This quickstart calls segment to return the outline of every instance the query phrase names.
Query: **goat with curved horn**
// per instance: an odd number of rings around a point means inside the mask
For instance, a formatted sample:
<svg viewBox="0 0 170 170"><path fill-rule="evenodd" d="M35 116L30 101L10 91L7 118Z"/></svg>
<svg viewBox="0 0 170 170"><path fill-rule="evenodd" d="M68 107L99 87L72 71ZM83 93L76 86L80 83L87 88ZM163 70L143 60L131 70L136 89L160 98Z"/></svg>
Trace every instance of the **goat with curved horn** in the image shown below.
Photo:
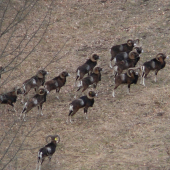
<svg viewBox="0 0 170 170"><path fill-rule="evenodd" d="M149 73L151 71L155 71L155 83L157 80L157 75L159 71L159 70L163 69L166 65L165 59L168 58L164 53L158 53L155 58L151 59L151 60L144 63L141 67L142 74L141 75L141 80L140 84L144 85L145 87L145 79Z"/></svg>
<svg viewBox="0 0 170 170"><path fill-rule="evenodd" d="M39 170L41 170L41 166L47 156L48 157L50 162L51 160L51 159L56 150L57 144L58 143L60 142L60 136L58 135L49 135L46 137L46 141L48 144L44 146L44 147L39 150L38 155L38 160L36 170L38 170L38 166L39 168ZM52 139L51 140L49 143L48 139Z"/></svg>
<svg viewBox="0 0 170 170"><path fill-rule="evenodd" d="M128 52L132 51L133 47L135 47L138 43L139 45L140 40L139 42L139 39L134 40L130 39L128 40L127 41L127 42L123 44L118 45L114 45L111 49L110 54L111 52L110 67L111 69L112 67L112 61L116 56L118 54L122 52Z"/></svg>
<svg viewBox="0 0 170 170"><path fill-rule="evenodd" d="M128 86L128 93L130 93L130 85L133 84L137 84L138 78L138 74L139 74L137 70L138 69L140 68L129 68L126 73L122 73L122 74L116 76L115 79L115 86L112 93L112 96L115 97L115 90L119 85L123 84L127 84Z"/></svg>
<svg viewBox="0 0 170 170"><path fill-rule="evenodd" d="M37 106L41 113L41 115L43 115L42 110L42 106L45 101L46 103L46 97L47 93L45 88L43 87L45 86L40 86L38 90L36 95L35 95L27 101L24 105L24 107L21 113L21 117L23 113L23 118L25 122L26 113L28 113L32 108Z"/></svg>

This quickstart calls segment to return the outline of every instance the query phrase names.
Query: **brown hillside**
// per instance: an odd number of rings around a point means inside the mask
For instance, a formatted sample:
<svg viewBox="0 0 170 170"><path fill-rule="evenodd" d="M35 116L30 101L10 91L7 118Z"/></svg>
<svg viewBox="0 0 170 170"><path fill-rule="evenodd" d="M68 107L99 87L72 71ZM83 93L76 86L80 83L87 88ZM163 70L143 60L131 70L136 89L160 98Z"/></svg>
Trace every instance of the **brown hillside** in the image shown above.
<svg viewBox="0 0 170 170"><path fill-rule="evenodd" d="M60 100L57 99L55 91L51 92L47 97L47 101L43 106L43 116L37 116L37 108L32 109L28 114L26 122L21 123L22 121L18 118L23 107L20 95L15 106L18 111L17 116L12 110L4 112L11 106L0 105L0 135L4 136L6 131L10 134L5 139L1 145L1 150L0 157L5 152L5 148L10 144L11 139L15 139L0 166L5 164L15 152L17 147L21 146L20 150L11 162L6 168L6 170L21 170L28 169L32 170L36 168L37 156L38 150L46 144L45 139L46 135L55 134L60 135L61 140L52 159L50 164L47 158L42 166L42 170L137 170L168 170L170 162L170 125L169 88L170 84L169 67L170 60L166 60L167 66L158 73L156 84L154 81L154 74L152 71L146 80L146 87L139 84L131 86L131 93L127 95L127 86L120 86L115 92L115 98L112 97L113 83L113 78L110 78L112 71L109 66L110 56L110 49L113 45L125 43L130 38L134 39L139 38L144 51L141 56L138 66L144 62L155 57L157 53L164 52L169 56L170 42L170 0L105 0L59 0L54 2L51 18L51 23L43 39L31 55L13 72L14 78L11 78L0 90L1 94L16 85L22 87L22 82L34 75L38 69L46 67L49 74L46 79L49 80L56 76L64 70L68 71L72 75L67 78L67 82L60 92ZM73 99L76 89L74 86L76 68L85 62L93 53L97 53L101 58L98 65L105 69L102 73L102 80L99 84L96 90L98 94L93 107L88 109L88 120L86 120L82 109L77 112L74 117L74 123L68 125L66 122L69 111L69 104ZM37 15L42 15L49 1L39 1L40 5L29 18L30 19ZM11 59L9 58L3 58L0 63L3 65ZM26 99L32 96L34 92L33 89ZM7 75L3 74L1 81L5 80ZM14 119L16 119L15 125L8 131L13 123ZM23 146L20 145L24 139Z"/></svg>

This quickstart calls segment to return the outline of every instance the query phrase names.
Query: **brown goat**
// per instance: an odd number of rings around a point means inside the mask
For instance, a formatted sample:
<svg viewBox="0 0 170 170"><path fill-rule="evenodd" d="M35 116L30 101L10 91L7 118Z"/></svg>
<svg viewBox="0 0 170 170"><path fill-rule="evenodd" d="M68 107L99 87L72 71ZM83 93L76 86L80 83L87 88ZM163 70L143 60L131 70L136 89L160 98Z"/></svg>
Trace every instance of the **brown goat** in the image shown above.
<svg viewBox="0 0 170 170"><path fill-rule="evenodd" d="M13 103L16 103L18 94L22 94L22 92L20 88L16 87L13 89L13 90L4 94L0 94L0 104L6 104L11 105L14 109L15 113L16 111Z"/></svg>
<svg viewBox="0 0 170 170"><path fill-rule="evenodd" d="M157 54L155 58L151 59L151 60L144 63L142 67L141 65L141 72L142 70L141 79L140 85L141 84L145 86L145 78L149 73L150 71L155 70L155 83L157 80L157 75L159 70L163 69L166 65L165 59L168 58L165 54L161 53Z"/></svg>
<svg viewBox="0 0 170 170"><path fill-rule="evenodd" d="M97 65L97 61L100 57L96 54L94 54L89 58L91 59L89 59L82 65L77 68L76 72L77 74L76 81L79 80L81 80L84 76L84 75L88 73L89 75L90 70L92 73L93 68Z"/></svg>
<svg viewBox="0 0 170 170"><path fill-rule="evenodd" d="M141 68L129 68L127 71L127 73L124 73L116 76L115 79L115 86L113 91L112 96L115 97L115 92L114 92L117 87L122 84L128 84L128 93L130 93L130 85L132 84L136 84L138 80L139 75L137 74L139 74L137 70Z"/></svg>
<svg viewBox="0 0 170 170"><path fill-rule="evenodd" d="M118 53L123 52L127 52L132 51L133 47L136 46L137 41L139 44L139 39L133 40L129 39L128 41L127 39L127 43L113 46L111 49L111 55L110 64L110 68L112 68L112 64L111 63L112 61Z"/></svg>
<svg viewBox="0 0 170 170"><path fill-rule="evenodd" d="M89 91L87 95L85 96L83 96L78 99L73 100L70 104L69 112L68 117L67 123L68 121L69 123L69 116L70 118L70 123L72 123L71 117L81 108L84 108L84 112L86 115L86 119L88 119L87 114L88 109L89 107L93 107L94 101L94 97L98 95L93 91Z"/></svg>
<svg viewBox="0 0 170 170"><path fill-rule="evenodd" d="M82 92L84 92L90 85L94 85L94 88L96 88L99 81L101 81L101 74L102 68L100 67L96 67L92 70L94 71L87 77L83 78L80 82L79 87L77 91L78 91L82 88L83 88Z"/></svg>
<svg viewBox="0 0 170 170"><path fill-rule="evenodd" d="M60 74L60 75L54 78L53 79L46 82L45 83L45 88L47 91L47 95L50 91L55 90L56 90L56 93L60 93L59 92L62 86L63 87L65 85L66 81L66 77L70 75L68 72L64 71L61 73ZM59 98L58 95L57 98Z"/></svg>
<svg viewBox="0 0 170 170"><path fill-rule="evenodd" d="M41 85L37 91L39 93L35 95L31 98L25 103L22 111L20 116L24 115L23 116L23 120L25 121L26 113L27 113L33 108L37 106L39 108L37 109L41 111L41 115L43 115L42 110L42 106L45 101L46 103L46 97L47 93L44 87L42 86Z"/></svg>
<svg viewBox="0 0 170 170"><path fill-rule="evenodd" d="M45 82L45 76L49 73L44 70L39 70L36 75L27 80L23 82L23 87L24 91L23 95L24 94L23 96L22 103L24 102L24 96L28 94L28 93L33 87L35 90L35 91L41 86L43 86Z"/></svg>

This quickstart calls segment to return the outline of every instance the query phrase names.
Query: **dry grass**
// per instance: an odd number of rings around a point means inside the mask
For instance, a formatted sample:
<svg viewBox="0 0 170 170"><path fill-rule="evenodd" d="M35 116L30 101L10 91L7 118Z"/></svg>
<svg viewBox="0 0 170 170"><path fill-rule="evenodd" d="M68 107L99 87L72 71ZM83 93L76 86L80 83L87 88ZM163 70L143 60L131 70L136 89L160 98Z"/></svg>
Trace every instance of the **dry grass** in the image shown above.
<svg viewBox="0 0 170 170"><path fill-rule="evenodd" d="M90 1L73 0L55 1L55 8L52 14L52 20L55 21L49 28L47 33L35 52L14 72L18 79L10 80L2 90L12 88L14 84L21 86L23 81L35 74L37 70L46 66L63 45L69 39L64 48L54 61L45 69L50 72L46 80L48 80L58 75L61 71L66 70L71 73L72 77L69 77L65 87L60 90L61 101L57 100L55 92L50 93L43 107L44 116L41 117L37 116L37 108L32 109L29 113L26 121L22 126L17 135L14 146L18 146L23 139L26 133L38 122L33 130L26 139L22 149L11 164L7 169L12 169L23 170L25 166L29 163L27 169L35 169L38 149L45 144L45 136L51 134L59 134L61 139L50 165L46 159L41 170L49 169L70 170L106 170L110 169L123 170L123 169L158 170L169 169L170 158L168 152L170 148L170 132L169 123L170 119L169 96L169 91L170 79L168 71L170 62L167 59L167 66L158 73L158 83L153 82L153 74L152 72L146 81L146 88L140 85L132 86L130 95L126 94L126 86L117 87L115 99L111 95L113 87L109 87L114 81L110 78L111 72L109 66L110 54L109 50L115 44L123 43L129 38L140 38L144 50L139 65L153 57L159 52L165 52L169 55L169 37L170 17L169 12L170 2L167 0L157 0L153 1L145 0L123 0L119 1L113 0L108 0L105 2L98 0ZM83 110L81 110L75 115L73 124L66 124L68 112L68 105L73 99L74 94L76 90L74 86L76 68L88 58L93 53L100 54L101 58L99 65L104 68L102 75L102 80L97 88L98 96L95 100L94 107L89 109L89 120L84 120ZM11 111L5 114L1 111L0 130L3 135L4 129L8 127L19 114L23 108L20 102L21 96L16 105L18 112L17 116ZM6 141L7 144L15 134L20 124L20 120L17 121L11 132L11 136ZM0 109L2 110L6 107L0 104ZM40 15L43 11L42 7L38 12ZM9 155L14 153L11 148ZM3 164L9 158L5 157ZM10 121L8 118L12 113ZM2 63L6 62L4 58ZM5 75L1 79L5 79ZM56 60L61 57L62 59Z"/></svg>

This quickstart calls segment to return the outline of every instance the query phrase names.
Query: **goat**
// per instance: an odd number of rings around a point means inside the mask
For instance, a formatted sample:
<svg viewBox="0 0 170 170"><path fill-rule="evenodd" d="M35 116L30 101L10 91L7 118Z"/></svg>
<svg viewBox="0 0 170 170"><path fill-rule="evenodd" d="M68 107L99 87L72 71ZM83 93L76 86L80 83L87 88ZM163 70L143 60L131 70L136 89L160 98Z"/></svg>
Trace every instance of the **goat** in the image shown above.
<svg viewBox="0 0 170 170"><path fill-rule="evenodd" d="M155 70L155 82L157 81L157 77L158 71L164 68L166 64L165 59L168 58L165 54L162 53L158 53L155 58L151 59L151 60L144 63L142 67L141 65L141 72L142 70L141 79L140 85L141 84L145 86L145 78L149 73L151 70Z"/></svg>
<svg viewBox="0 0 170 170"><path fill-rule="evenodd" d="M83 88L82 92L84 92L89 86L93 84L94 86L94 88L96 88L99 81L101 81L101 74L102 68L100 67L96 67L92 70L94 71L87 77L83 78L80 82L79 87L77 91L78 91L82 88Z"/></svg>
<svg viewBox="0 0 170 170"><path fill-rule="evenodd" d="M46 145L42 148L39 150L38 155L38 160L36 170L38 170L38 166L39 168L39 170L41 170L41 166L47 156L48 157L50 162L52 157L52 156L55 152L56 151L57 143L61 142L60 141L60 139L59 135L50 135L46 137L46 141L48 144ZM51 138L51 142L49 144L48 141L48 139Z"/></svg>
<svg viewBox="0 0 170 170"><path fill-rule="evenodd" d="M121 74L116 76L115 79L115 86L113 92L112 91L112 96L115 97L115 90L119 85L124 84L128 84L128 93L130 93L130 85L132 84L136 84L138 80L139 75L137 74L139 74L137 70L137 69L141 69L139 68L129 68L126 73Z"/></svg>
<svg viewBox="0 0 170 170"><path fill-rule="evenodd" d="M110 67L111 69L112 67L112 62L111 64L112 61L118 53L123 52L127 52L132 51L133 47L136 46L137 41L139 44L139 39L133 40L129 39L128 41L127 39L127 43L118 45L116 45L112 47L110 52L111 52Z"/></svg>
<svg viewBox="0 0 170 170"><path fill-rule="evenodd" d="M89 59L82 65L77 68L76 73L77 74L76 81L79 80L81 80L84 76L84 75L88 73L89 75L89 72L93 70L93 68L97 65L97 61L100 57L96 54L94 54L89 58L91 59ZM76 85L76 82L75 83Z"/></svg>
<svg viewBox="0 0 170 170"><path fill-rule="evenodd" d="M113 74L115 77L118 73L119 76L123 71L123 70L133 67L135 67L137 63L140 59L139 53L135 50L131 51L129 54L129 58L125 59L127 60L123 60L119 62L118 62L114 65ZM115 71L115 75L114 73Z"/></svg>
<svg viewBox="0 0 170 170"><path fill-rule="evenodd" d="M39 70L36 75L27 80L23 82L23 90L24 88L23 98L21 102L23 103L24 101L24 96L28 94L28 93L33 87L35 90L35 91L41 86L43 86L45 82L45 76L49 73L44 70Z"/></svg>
<svg viewBox="0 0 170 170"><path fill-rule="evenodd" d="M20 88L16 87L14 88L13 89L13 90L4 94L1 94L0 97L0 104L8 104L12 106L15 112L16 112L15 108L13 103L16 103L18 94L22 94L22 92Z"/></svg>
<svg viewBox="0 0 170 170"><path fill-rule="evenodd" d="M53 79L46 82L45 83L45 88L47 91L47 95L50 91L55 90L56 90L56 93L60 93L59 92L62 86L64 86L66 82L66 77L70 75L68 72L64 71L61 73L60 74L60 75L54 78ZM58 96L57 98L59 98Z"/></svg>
<svg viewBox="0 0 170 170"><path fill-rule="evenodd" d="M114 61L114 65L119 62L123 60L126 60L131 57L129 56L130 52L130 51L126 52L121 52L117 54L113 60ZM143 51L142 47L136 47L138 46L134 47L132 51L134 51L138 53L140 55Z"/></svg>
<svg viewBox="0 0 170 170"><path fill-rule="evenodd" d="M93 107L94 101L94 97L98 95L93 91L89 91L87 95L85 96L83 96L78 99L73 100L70 104L69 112L68 117L67 123L69 120L69 116L70 118L70 123L72 123L71 117L76 113L79 109L84 107L84 112L86 116L86 120L87 118L88 120L87 113L89 107Z"/></svg>
<svg viewBox="0 0 170 170"><path fill-rule="evenodd" d="M38 106L38 110L41 110L41 115L43 115L42 110L42 106L45 101L46 103L46 97L47 93L45 88L42 86L41 85L37 91L39 93L35 95L31 98L25 103L22 111L20 116L24 115L23 116L23 120L26 121L25 119L26 115L26 113L27 113L34 107Z"/></svg>

